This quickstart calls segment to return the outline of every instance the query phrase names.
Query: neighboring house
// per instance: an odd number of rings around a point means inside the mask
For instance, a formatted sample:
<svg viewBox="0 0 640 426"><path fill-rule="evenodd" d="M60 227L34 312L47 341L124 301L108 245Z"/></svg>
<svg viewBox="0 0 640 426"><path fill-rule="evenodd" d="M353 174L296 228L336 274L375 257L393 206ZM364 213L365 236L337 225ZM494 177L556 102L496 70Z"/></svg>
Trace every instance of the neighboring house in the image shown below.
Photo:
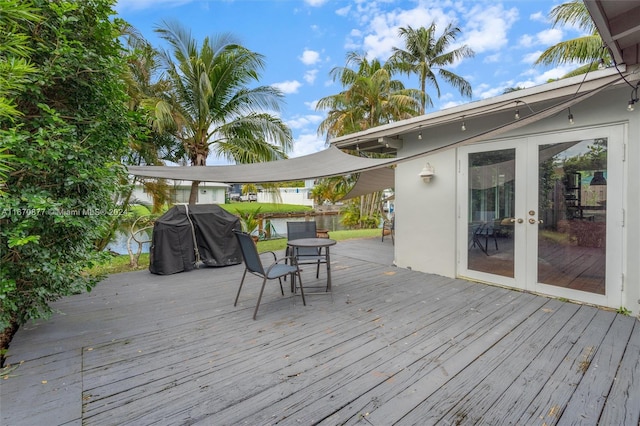
<svg viewBox="0 0 640 426"><path fill-rule="evenodd" d="M310 206L314 207L314 201L311 195L311 191L315 185L315 179L306 179L304 182L304 187L283 187L277 188L278 195L274 195L270 189L259 189L257 194L250 194L256 196L255 200L249 200L264 203L271 203L286 204ZM229 199L236 201L246 201L247 195L241 195L242 189L242 184L232 184L229 189Z"/></svg>
<svg viewBox="0 0 640 426"><path fill-rule="evenodd" d="M397 266L450 277L459 277L562 298L640 313L640 106L637 102L640 71L638 64L637 18L630 23L635 27L635 51L626 46L611 46L615 57L626 57L628 62L617 69L607 69L436 112L335 139L331 144L338 147L381 152L397 151L400 160L395 170L395 262ZM640 17L639 2L592 2L590 7L635 7L628 12ZM621 33L630 34L627 27L613 29L600 29L604 40L623 40ZM604 12L600 11L596 23L609 25ZM610 13L626 11L609 9Z"/></svg>
<svg viewBox="0 0 640 426"><path fill-rule="evenodd" d="M311 179L312 180L305 180L305 187L286 187L278 188L279 196L274 197L274 194L269 191L265 190L258 192L258 202L269 203L277 203L308 206L313 207L314 205L314 201L311 192L314 186L315 181Z"/></svg>
<svg viewBox="0 0 640 426"><path fill-rule="evenodd" d="M198 195L197 204L225 204L225 196L229 185L223 183L211 182L200 182L198 190ZM191 189L191 181L173 180L168 179L167 184L170 189L171 201L173 204L188 203ZM141 184L137 183L134 188L133 197L136 202L149 205L153 203L151 195L146 192Z"/></svg>

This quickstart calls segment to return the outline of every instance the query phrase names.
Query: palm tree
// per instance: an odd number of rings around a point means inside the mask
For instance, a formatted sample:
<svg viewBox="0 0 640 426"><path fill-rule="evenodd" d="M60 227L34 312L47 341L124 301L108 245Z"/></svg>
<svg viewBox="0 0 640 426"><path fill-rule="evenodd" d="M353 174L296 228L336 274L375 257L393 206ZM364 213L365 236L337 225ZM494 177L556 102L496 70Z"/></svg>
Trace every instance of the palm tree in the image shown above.
<svg viewBox="0 0 640 426"><path fill-rule="evenodd" d="M264 111L279 111L282 93L271 86L246 87L251 83L259 81L259 72L264 66L264 57L239 45L232 36L226 33L214 38L205 38L201 46L177 23L165 23L155 30L170 44L171 52L163 51L160 56L171 87L170 95L166 100L172 113L164 116L175 124L175 135L181 144L180 152L194 166L204 166L211 151L216 157L239 163L252 163L287 158L286 153L293 147L292 132L280 119ZM198 181L193 181L189 203L196 203Z"/></svg>
<svg viewBox="0 0 640 426"><path fill-rule="evenodd" d="M321 122L318 131L321 135L326 133L327 138L339 136L374 127L391 122L408 118L418 115L420 108L420 92L413 89L406 89L401 81L392 79L392 70L388 64L383 65L376 58L370 61L363 55L351 51L347 56L347 63L345 67L337 67L331 70L330 74L334 81L338 80L346 89L335 95L328 96L319 100L316 107L317 110L328 110L327 118ZM349 68L350 65L355 65L356 69Z"/></svg>
<svg viewBox="0 0 640 426"><path fill-rule="evenodd" d="M347 63L345 67L336 67L330 71L334 81L339 80L345 90L337 94L320 99L315 108L329 110L327 118L320 123L318 133L326 133L328 138L364 130L395 121L417 116L420 111L422 97L420 91L413 89L406 89L401 81L392 79L393 70L389 63L383 64L377 59L369 60L363 55L351 51L347 56ZM375 220L378 211L379 193L374 193L351 201L349 218L363 226L365 219L370 223ZM334 201L349 192L345 184L355 182L355 175L347 178L340 178L321 182L324 191L319 190L313 195ZM355 66L353 70L350 66Z"/></svg>
<svg viewBox="0 0 640 426"><path fill-rule="evenodd" d="M574 0L555 7L550 13L550 17L553 21L553 27L560 25L575 25L587 34L584 36L569 40L563 41L545 50L537 60L535 64L552 65L557 65L575 62L587 63L564 76L565 78L585 73L595 69L602 65L609 66L612 62L609 51L603 47L603 42L589 13L582 0Z"/></svg>
<svg viewBox="0 0 640 426"><path fill-rule="evenodd" d="M435 37L436 27L434 22L428 28L422 27L415 29L410 26L399 28L399 36L404 39L405 49L393 48L393 54L389 60L394 68L408 75L416 74L420 81L420 88L422 95L422 104L420 113L424 114L426 107L434 105L426 90L427 81L434 86L439 98L441 93L437 77L441 78L459 91L461 95L471 97L472 93L471 85L463 78L444 68L458 61L475 56L475 52L465 45L448 51L449 47L460 33L460 29L449 24L440 37Z"/></svg>

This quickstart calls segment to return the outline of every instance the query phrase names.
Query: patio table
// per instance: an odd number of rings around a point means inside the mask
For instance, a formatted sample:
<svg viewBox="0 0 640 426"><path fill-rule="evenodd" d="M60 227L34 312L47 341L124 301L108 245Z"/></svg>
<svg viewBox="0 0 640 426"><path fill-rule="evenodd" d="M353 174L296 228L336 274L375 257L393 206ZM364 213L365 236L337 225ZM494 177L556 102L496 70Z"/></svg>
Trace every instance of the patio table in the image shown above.
<svg viewBox="0 0 640 426"><path fill-rule="evenodd" d="M324 255L327 267L327 279L326 292L331 292L331 277L330 254L330 247L336 244L335 240L327 238L302 238L300 239L289 240L287 243L288 247L292 248L294 254L293 258L297 263L297 257L296 253L298 248L317 248L322 257L322 250L324 247ZM292 283L293 287L295 289L294 283Z"/></svg>

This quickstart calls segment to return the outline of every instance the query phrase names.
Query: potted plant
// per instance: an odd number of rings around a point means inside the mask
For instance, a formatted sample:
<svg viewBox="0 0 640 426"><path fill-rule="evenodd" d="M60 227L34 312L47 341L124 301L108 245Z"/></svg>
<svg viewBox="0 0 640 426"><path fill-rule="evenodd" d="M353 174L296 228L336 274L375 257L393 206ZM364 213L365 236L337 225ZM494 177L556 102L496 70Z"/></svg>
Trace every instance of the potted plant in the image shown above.
<svg viewBox="0 0 640 426"><path fill-rule="evenodd" d="M237 210L240 220L243 231L249 233L256 242L258 241L259 237L258 235L254 233L259 226L261 222L261 217L258 215L261 209L260 207L253 211L241 212Z"/></svg>

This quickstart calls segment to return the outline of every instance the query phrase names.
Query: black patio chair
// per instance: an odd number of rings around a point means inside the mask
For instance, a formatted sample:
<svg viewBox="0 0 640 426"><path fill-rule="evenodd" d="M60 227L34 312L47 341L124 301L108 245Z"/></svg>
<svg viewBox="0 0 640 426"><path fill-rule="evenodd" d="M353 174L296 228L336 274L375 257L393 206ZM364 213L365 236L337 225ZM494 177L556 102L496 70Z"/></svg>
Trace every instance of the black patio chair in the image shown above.
<svg viewBox="0 0 640 426"><path fill-rule="evenodd" d="M326 255L323 254L321 249L315 248L297 248L293 249L288 247L286 254L288 256L294 256L298 264L316 264L316 279L319 278L320 263L326 263ZM287 239L292 240L306 238L317 238L316 221L296 221L294 222L287 222Z"/></svg>
<svg viewBox="0 0 640 426"><path fill-rule="evenodd" d="M255 243L251 236L247 233L238 231L234 231L240 246L245 265L245 269L242 278L234 304L236 307L247 272L262 278L263 281L254 313L253 318L255 320L267 280L278 278L282 295L284 296L281 278L287 275L292 275L292 283L296 274L298 275L299 285L301 292L303 303L306 307L306 302L299 268L295 262L287 263L280 263L283 261L290 260L290 257L278 259L274 252L263 252L273 254L274 259L273 263L265 269Z"/></svg>

